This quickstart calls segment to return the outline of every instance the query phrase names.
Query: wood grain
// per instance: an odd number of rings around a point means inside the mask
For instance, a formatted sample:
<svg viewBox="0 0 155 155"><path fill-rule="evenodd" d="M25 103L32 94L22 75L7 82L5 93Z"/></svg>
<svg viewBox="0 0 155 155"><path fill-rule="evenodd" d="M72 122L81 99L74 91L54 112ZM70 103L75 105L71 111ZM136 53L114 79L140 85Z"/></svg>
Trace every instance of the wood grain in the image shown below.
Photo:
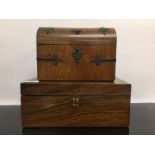
<svg viewBox="0 0 155 155"><path fill-rule="evenodd" d="M73 44L77 43L84 44L103 44L103 41L104 43L106 39L109 44L109 41L115 43L116 45L116 40L117 38L115 29L111 28L107 28L105 33L104 34L101 30L101 28L53 28L55 27L51 28L42 27L38 29L37 34L37 44Z"/></svg>
<svg viewBox="0 0 155 155"><path fill-rule="evenodd" d="M31 81L22 83L21 86L21 92L22 96L21 99L22 117L23 127L128 127L129 123L130 101L131 85L122 81L118 80L114 82L67 82L35 82ZM73 98L79 98L79 107L74 107L72 102Z"/></svg>
<svg viewBox="0 0 155 155"><path fill-rule="evenodd" d="M37 34L37 74L39 80L61 80L59 81L68 80L72 80L76 81L81 80L91 80L98 81L96 80L111 81L115 80L115 69L116 49L116 45L117 39L115 30L112 28L106 28L106 31L103 32L101 28L39 28ZM99 64L101 65L97 65L91 61L97 56L99 56L102 58L109 58L115 60L112 62L105 62ZM49 61L45 61L39 58L45 57L49 59L54 55L57 55L62 61L56 65ZM75 63L73 55L74 50L78 48L83 55L80 59L79 63Z"/></svg>
<svg viewBox="0 0 155 155"><path fill-rule="evenodd" d="M91 61L97 56L99 56L103 58L108 58L115 59L116 55L116 48L115 46L97 45L89 45L91 46L85 45L38 45L38 49L37 56L40 57L52 57L52 55L56 55L63 60L62 61L56 65L49 61L37 61L38 79L41 80L114 80L115 78L115 62L104 62L97 65ZM79 63L75 63L75 60L72 54L77 47L83 54L83 55L80 59Z"/></svg>
<svg viewBox="0 0 155 155"><path fill-rule="evenodd" d="M113 96L108 97L96 96L73 96L79 98L79 106L75 108L72 104L72 101L73 97L71 96L34 96L24 97L23 95L22 100L22 115L23 127L106 127L127 127L129 124L129 97L120 98Z"/></svg>
<svg viewBox="0 0 155 155"><path fill-rule="evenodd" d="M35 82L31 81L29 82L25 82L21 84L21 94L26 96L31 95L101 95L99 96L107 95L105 96L114 95L120 95L125 96L130 94L131 86L131 85L126 83L122 83L118 81L116 83L114 82Z"/></svg>

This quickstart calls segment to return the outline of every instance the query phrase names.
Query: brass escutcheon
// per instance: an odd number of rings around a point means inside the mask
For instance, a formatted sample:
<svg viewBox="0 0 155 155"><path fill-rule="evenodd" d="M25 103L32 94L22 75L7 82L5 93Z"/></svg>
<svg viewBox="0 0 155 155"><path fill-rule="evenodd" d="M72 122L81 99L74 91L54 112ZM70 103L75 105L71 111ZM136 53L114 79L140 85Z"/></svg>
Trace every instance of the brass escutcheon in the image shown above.
<svg viewBox="0 0 155 155"><path fill-rule="evenodd" d="M79 105L79 98L73 98L73 105L74 107L78 107Z"/></svg>

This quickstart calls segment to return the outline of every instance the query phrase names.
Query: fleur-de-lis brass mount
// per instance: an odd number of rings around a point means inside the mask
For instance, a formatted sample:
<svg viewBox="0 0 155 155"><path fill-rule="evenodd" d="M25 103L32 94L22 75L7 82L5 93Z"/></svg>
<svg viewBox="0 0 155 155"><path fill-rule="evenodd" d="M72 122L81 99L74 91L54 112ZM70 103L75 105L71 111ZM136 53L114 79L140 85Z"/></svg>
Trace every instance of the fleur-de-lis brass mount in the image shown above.
<svg viewBox="0 0 155 155"><path fill-rule="evenodd" d="M108 28L102 27L99 29L105 36L108 30Z"/></svg>
<svg viewBox="0 0 155 155"><path fill-rule="evenodd" d="M80 34L81 31L77 29L72 31L76 34Z"/></svg>
<svg viewBox="0 0 155 155"><path fill-rule="evenodd" d="M60 62L62 62L62 59L57 56L58 55L53 55L51 58L51 62L55 65L56 65Z"/></svg>
<svg viewBox="0 0 155 155"><path fill-rule="evenodd" d="M101 63L108 62L115 62L116 60L117 59L109 58L102 58L101 56L97 55L96 55L94 59L91 61L97 65L100 65Z"/></svg>
<svg viewBox="0 0 155 155"><path fill-rule="evenodd" d="M79 63L80 59L83 55L83 54L77 47L72 54L73 57L75 61L75 63Z"/></svg>
<svg viewBox="0 0 155 155"><path fill-rule="evenodd" d="M45 30L46 34L48 35L54 31L54 29L50 27L47 27Z"/></svg>

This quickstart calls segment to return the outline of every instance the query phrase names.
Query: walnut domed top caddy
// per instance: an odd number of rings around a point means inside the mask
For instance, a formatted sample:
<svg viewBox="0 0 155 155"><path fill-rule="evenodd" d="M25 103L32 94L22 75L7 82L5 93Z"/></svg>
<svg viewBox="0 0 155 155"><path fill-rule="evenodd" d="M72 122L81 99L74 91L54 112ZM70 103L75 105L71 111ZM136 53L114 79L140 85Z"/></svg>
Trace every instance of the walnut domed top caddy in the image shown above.
<svg viewBox="0 0 155 155"><path fill-rule="evenodd" d="M116 31L112 28L39 28L37 32L37 62L38 76L38 80L61 80L85 81L91 80L95 81L99 80L108 81L114 81L115 77L115 72L116 50Z"/></svg>

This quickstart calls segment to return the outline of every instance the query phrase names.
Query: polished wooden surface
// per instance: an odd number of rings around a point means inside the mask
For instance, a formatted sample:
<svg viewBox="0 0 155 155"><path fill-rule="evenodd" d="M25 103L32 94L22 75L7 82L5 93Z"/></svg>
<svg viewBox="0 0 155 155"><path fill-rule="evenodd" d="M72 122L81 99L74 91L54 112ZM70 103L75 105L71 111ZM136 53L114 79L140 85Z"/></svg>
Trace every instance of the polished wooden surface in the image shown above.
<svg viewBox="0 0 155 155"><path fill-rule="evenodd" d="M22 129L21 118L21 106L19 105L10 105L0 106L0 135L19 135L23 134L30 135L77 135L120 135L128 134L133 135L155 135L155 107L155 103L131 103L129 130L128 128L121 128L115 127L117 128L111 127L110 128L104 127L95 127L91 128L91 127L86 128L82 127L76 128L78 127L72 128L71 127L65 128L27 128ZM2 102L0 103L6 104L6 102Z"/></svg>
<svg viewBox="0 0 155 155"><path fill-rule="evenodd" d="M107 96L111 95L116 96L120 94L121 95L125 96L129 95L130 90L131 88L130 84L127 83L121 80L116 78L117 79L113 82L100 82L102 81L94 82L71 82L67 82L43 81L45 82L38 81L36 78L22 83L21 84L21 95L27 96L32 95L44 95L42 96L49 95L72 95L70 96L77 95L92 95Z"/></svg>
<svg viewBox="0 0 155 155"><path fill-rule="evenodd" d="M111 28L106 28L104 31L103 28L56 28L52 27L50 28L42 27L38 29L37 34L37 44L71 44L80 43L94 44L102 44L106 39L109 43L109 40L116 44L116 33L115 29Z"/></svg>
<svg viewBox="0 0 155 155"><path fill-rule="evenodd" d="M37 66L38 80L86 80L84 81L91 80L104 80L106 81L111 80L111 81L115 79L115 69L116 47L116 33L114 29L108 29L104 35L100 29L68 29L54 28L48 33L47 28L39 28L37 35L37 59L38 57ZM57 55L62 61L56 65L49 61L40 61L40 59L45 57L50 59L53 55ZM111 59L114 61L98 63L100 64L96 65L93 61L96 56L106 59ZM75 62L75 58L73 57L73 53L77 48L82 54L78 64ZM76 33L78 30L78 34Z"/></svg>
<svg viewBox="0 0 155 155"><path fill-rule="evenodd" d="M75 96L79 98L79 103L78 107L74 107L72 102L73 98L72 96L30 96L28 97L22 97L22 115L23 127L128 127L129 123L129 96L121 97L109 96L111 97L95 96Z"/></svg>
<svg viewBox="0 0 155 155"><path fill-rule="evenodd" d="M38 61L37 65L38 71L37 70L39 80L114 80L115 78L115 61L113 62L103 62L98 65L92 62L95 58L97 56L99 56L103 58L108 58L115 59L115 47L108 46L108 47L104 46L80 45L76 46L68 45L48 45L50 46L44 45L39 45L38 48L38 57L53 57L51 56L56 55L63 60L56 65L54 64L50 61ZM79 61L79 63L76 63L74 58L72 54L73 54L75 48L73 47L78 47L78 49L82 52L82 56Z"/></svg>
<svg viewBox="0 0 155 155"><path fill-rule="evenodd" d="M55 82L27 82L22 84L21 87L22 95L21 99L22 107L22 115L23 127L128 127L129 123L130 98L130 85L118 80L114 83L93 83L89 83L60 82L55 83ZM73 98L79 98L79 106L74 108L73 104Z"/></svg>

